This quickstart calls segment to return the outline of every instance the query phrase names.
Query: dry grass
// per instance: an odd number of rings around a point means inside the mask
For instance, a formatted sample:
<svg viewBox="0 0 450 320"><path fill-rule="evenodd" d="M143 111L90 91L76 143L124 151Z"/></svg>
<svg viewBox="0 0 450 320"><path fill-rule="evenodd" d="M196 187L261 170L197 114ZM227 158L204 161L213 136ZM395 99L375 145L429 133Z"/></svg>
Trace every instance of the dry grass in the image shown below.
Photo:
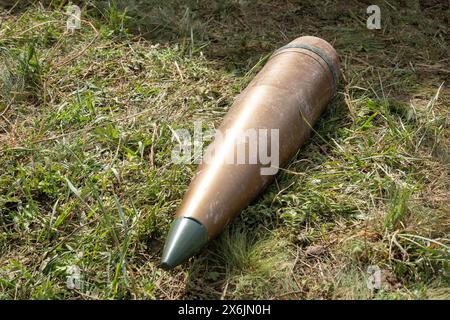
<svg viewBox="0 0 450 320"><path fill-rule="evenodd" d="M369 299L449 298L449 152L450 148L448 70L448 4L399 1L382 2L382 30L372 31L365 29L366 3L329 1L324 5L309 1L212 1L129 2L108 7L103 1L84 2L82 29L72 34L65 33L64 0L1 11L0 45L0 149L0 298L60 298L93 299L122 298L173 299L178 298ZM178 128L193 129L192 121L201 118L210 128L218 125L235 97L260 68L268 54L291 39L307 34L320 36L332 42L341 55L343 76L338 94L315 128L315 134L278 178L218 239L186 264L168 273L157 268L165 234L196 166L171 164L172 130ZM382 272L382 288L374 292L367 288L367 266L378 265ZM66 282L73 264L81 268L82 288L74 290L67 289Z"/></svg>

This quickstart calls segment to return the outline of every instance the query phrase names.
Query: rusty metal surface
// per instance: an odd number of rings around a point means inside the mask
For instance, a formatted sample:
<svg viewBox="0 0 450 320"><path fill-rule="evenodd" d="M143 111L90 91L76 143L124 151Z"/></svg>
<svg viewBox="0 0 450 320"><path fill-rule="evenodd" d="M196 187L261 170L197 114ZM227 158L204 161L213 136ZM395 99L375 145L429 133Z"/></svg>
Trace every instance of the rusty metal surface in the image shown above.
<svg viewBox="0 0 450 320"><path fill-rule="evenodd" d="M242 93L238 96L225 117L219 130L224 133L227 129L236 131L251 128L266 128L279 129L279 155L281 164L286 164L295 154L308 137L311 130L310 126L316 122L335 92L336 86L330 66L334 69L335 75L339 76L339 60L336 52L330 44L320 38L310 37L300 37L274 53L267 63ZM200 222L207 228L209 239L213 238L273 180L274 175L260 175L260 164L235 164L203 163L199 167L179 208L176 215L192 218ZM226 155L235 146L223 140L220 146L215 140L211 146ZM298 48L303 46L314 48L319 54L304 48ZM328 62L323 58L324 54Z"/></svg>

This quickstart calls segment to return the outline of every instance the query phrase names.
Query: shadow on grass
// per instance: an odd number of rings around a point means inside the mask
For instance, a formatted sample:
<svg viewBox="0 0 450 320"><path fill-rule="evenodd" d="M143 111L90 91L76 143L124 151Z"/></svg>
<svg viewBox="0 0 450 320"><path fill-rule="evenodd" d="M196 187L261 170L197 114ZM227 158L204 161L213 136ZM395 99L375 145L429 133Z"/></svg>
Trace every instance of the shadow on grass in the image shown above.
<svg viewBox="0 0 450 320"><path fill-rule="evenodd" d="M333 44L342 56L349 54L359 56L367 61L387 63L391 59L383 56L388 53L393 56L398 55L397 44L414 47L425 39L419 35L413 39L407 38L399 28L407 25L409 34L420 33L437 35L445 33L442 28L448 20L446 13L449 9L448 3L433 1L396 1L381 5L384 30L368 30L366 26L367 7L373 3L369 1L330 1L325 4L311 0L302 1L274 0L239 1L235 0L215 1L197 0L168 0L128 1L116 0L111 7L110 1L96 1L94 5L110 25L115 25L119 28L124 26L131 32L157 43L176 43L182 47L190 54L204 53L209 59L222 62L227 69L245 72L255 65L263 56L299 36L310 35L321 37ZM415 54L406 56L414 60ZM125 15L118 14L125 11Z"/></svg>
<svg viewBox="0 0 450 320"><path fill-rule="evenodd" d="M210 59L222 62L227 69L245 73L265 55L297 37L304 35L313 35L321 37L333 43L341 31L347 34L355 29L363 29L359 23L355 23L352 10L356 10L356 15L364 15L366 5L355 4L345 5L336 1L327 6L320 5L313 1L236 1L232 0L220 1L208 1L152 0L148 1L115 1L113 7L106 1L98 1L94 5L110 25L115 25L119 28L125 26L129 32L137 34L155 43L175 43L182 47L189 54L203 53ZM339 29L344 25L352 25L351 30ZM125 15L117 14L125 11Z"/></svg>

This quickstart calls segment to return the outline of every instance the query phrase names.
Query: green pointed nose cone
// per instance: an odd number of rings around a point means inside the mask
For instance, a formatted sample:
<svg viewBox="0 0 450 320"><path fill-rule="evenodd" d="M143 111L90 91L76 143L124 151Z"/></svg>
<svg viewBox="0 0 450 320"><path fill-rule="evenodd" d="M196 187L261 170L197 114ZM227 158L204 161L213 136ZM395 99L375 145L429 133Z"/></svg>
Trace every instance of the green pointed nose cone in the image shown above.
<svg viewBox="0 0 450 320"><path fill-rule="evenodd" d="M164 247L162 259L160 267L166 270L170 269L182 263L192 256L208 242L208 234L205 226L193 219L184 217L180 217L173 221L169 234Z"/></svg>

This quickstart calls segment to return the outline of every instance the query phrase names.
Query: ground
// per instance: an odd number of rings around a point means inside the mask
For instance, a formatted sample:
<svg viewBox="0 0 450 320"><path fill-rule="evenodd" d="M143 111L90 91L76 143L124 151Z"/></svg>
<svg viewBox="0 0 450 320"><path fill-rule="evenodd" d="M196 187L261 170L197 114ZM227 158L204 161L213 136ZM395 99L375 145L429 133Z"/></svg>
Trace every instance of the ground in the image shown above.
<svg viewBox="0 0 450 320"><path fill-rule="evenodd" d="M382 30L368 30L366 25L368 1L158 1L122 1L80 1L82 20L80 31L66 32L65 0L28 4L2 1L0 39L0 299L158 299L215 298L238 299L449 299L450 136L449 123L449 3L444 1L380 1ZM224 232L190 261L168 272L158 269L163 243L175 211L197 166L173 163L169 159L176 143L171 134L177 128L193 129L193 120L202 119L206 127L217 127L238 93L245 87L275 49L301 35L318 35L333 44L340 56L343 74L338 91L309 140L265 192L248 207ZM366 284L372 267L381 269L381 288L372 290Z"/></svg>

